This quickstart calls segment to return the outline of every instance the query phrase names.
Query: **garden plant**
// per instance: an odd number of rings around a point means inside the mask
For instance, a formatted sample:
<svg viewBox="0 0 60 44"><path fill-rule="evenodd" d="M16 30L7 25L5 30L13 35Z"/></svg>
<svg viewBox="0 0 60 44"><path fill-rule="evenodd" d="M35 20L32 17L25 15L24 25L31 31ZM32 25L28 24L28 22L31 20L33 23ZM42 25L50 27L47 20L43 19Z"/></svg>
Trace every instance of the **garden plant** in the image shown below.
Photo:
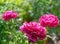
<svg viewBox="0 0 60 44"><path fill-rule="evenodd" d="M0 0L0 44L60 44L60 0Z"/></svg>

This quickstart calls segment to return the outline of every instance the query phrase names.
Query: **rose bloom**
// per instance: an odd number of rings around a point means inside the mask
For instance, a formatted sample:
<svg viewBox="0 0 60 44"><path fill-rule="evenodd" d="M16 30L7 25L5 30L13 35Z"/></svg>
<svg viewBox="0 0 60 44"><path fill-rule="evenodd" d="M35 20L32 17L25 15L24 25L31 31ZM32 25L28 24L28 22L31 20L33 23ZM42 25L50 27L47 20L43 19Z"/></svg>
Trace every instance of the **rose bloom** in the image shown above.
<svg viewBox="0 0 60 44"><path fill-rule="evenodd" d="M37 42L39 40L37 39L43 40L46 36L46 28L40 25L39 23L35 22L28 22L30 23L24 22L22 26L20 26L20 31L21 31L26 34L27 37L29 41L33 42Z"/></svg>
<svg viewBox="0 0 60 44"><path fill-rule="evenodd" d="M45 14L41 16L39 20L41 25L44 26L48 27L46 26L51 27L53 28L58 26L59 22L59 21L58 17L52 14Z"/></svg>
<svg viewBox="0 0 60 44"><path fill-rule="evenodd" d="M11 19L16 18L18 15L18 13L13 11L12 9L11 11L7 11L3 13L3 17L2 15L3 20L7 21Z"/></svg>

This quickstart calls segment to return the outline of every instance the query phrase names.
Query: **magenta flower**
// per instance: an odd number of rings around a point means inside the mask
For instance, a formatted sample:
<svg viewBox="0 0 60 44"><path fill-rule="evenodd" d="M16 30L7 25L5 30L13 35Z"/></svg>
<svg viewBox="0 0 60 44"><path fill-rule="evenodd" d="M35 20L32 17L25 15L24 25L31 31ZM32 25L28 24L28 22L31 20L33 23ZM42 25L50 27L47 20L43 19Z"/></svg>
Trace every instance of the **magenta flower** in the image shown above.
<svg viewBox="0 0 60 44"><path fill-rule="evenodd" d="M23 23L23 24L20 28L20 30L24 33L25 33L28 38L29 41L33 42L37 42L38 39L43 40L46 36L46 28L41 26L39 23L35 22L30 22L28 23L27 22Z"/></svg>
<svg viewBox="0 0 60 44"><path fill-rule="evenodd" d="M3 19L3 20L7 21L11 19L16 18L18 15L18 13L17 13L12 10L10 11L8 11L4 12L3 17L2 15Z"/></svg>
<svg viewBox="0 0 60 44"><path fill-rule="evenodd" d="M53 28L58 26L59 22L59 21L58 17L52 14L43 14L45 15L41 16L40 20L39 18L40 23L42 26L46 26L53 27Z"/></svg>

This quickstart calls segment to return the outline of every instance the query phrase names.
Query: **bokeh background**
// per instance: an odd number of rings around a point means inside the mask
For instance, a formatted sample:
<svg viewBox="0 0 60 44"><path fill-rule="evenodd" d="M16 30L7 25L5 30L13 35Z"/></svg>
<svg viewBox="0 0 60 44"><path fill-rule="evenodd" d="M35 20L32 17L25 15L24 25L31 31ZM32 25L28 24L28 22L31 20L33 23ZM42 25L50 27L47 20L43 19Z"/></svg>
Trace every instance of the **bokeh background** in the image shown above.
<svg viewBox="0 0 60 44"><path fill-rule="evenodd" d="M60 0L0 0L0 44L28 44L28 41L25 35L21 32L20 31L19 27L23 24L23 22L27 21L28 22L33 21L37 21L38 22L41 15L49 13L51 13L58 16L60 20ZM18 18L14 19L11 20L13 21L4 21L2 20L2 16L5 11L7 11L8 10L13 10L18 13ZM53 29L48 30L51 36L52 33L59 34L60 34L60 26L57 27ZM60 24L59 23L59 25L60 25ZM39 44L40 44L40 43L39 42Z"/></svg>

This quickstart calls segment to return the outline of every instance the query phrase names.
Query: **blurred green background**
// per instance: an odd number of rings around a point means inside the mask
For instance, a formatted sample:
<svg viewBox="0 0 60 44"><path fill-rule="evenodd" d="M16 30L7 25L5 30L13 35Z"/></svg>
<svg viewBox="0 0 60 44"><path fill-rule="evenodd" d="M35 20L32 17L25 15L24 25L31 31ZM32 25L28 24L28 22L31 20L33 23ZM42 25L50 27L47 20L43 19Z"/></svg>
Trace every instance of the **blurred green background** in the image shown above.
<svg viewBox="0 0 60 44"><path fill-rule="evenodd" d="M23 33L20 32L19 28L23 23L25 21L29 22L32 21L38 21L41 15L49 13L51 13L58 16L60 20L60 0L0 0L0 44L28 44L28 41L26 37ZM4 21L2 20L2 16L5 11L7 11L8 10L12 10L16 11L19 15L18 18L14 19L13 19L10 21ZM56 27L58 28L50 29L49 32L51 35L53 32L59 34L60 34L60 26ZM60 24L59 23L59 25L60 25Z"/></svg>

